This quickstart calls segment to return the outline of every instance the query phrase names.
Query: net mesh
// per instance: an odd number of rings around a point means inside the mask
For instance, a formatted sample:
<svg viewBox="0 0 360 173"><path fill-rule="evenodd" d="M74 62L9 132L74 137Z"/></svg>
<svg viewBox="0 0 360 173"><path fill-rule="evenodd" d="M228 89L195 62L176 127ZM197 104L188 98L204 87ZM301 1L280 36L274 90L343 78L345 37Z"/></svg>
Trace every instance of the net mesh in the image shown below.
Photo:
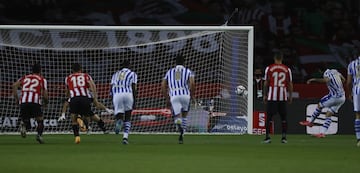
<svg viewBox="0 0 360 173"><path fill-rule="evenodd" d="M11 94L11 85L22 76L31 72L31 65L37 62L43 66L42 75L47 79L50 99L49 105L43 109L45 128L45 132L62 133L71 131L69 115L67 121L58 122L65 95L65 77L70 74L71 63L80 63L85 71L91 75L96 83L100 102L109 108L113 108L110 94L110 82L112 74L118 70L123 59L131 59L131 69L138 74L138 95L136 107L132 114L132 132L144 132L153 133L174 132L175 128L170 110L166 107L165 100L160 93L160 84L167 70L175 65L175 57L179 54L186 55L185 65L195 73L196 85L195 99L192 103L188 118L188 131L196 133L247 133L248 106L250 94L246 96L236 95L234 91L237 85L250 86L248 48L249 31L241 29L237 30L228 30L224 29L214 30L171 30L162 29L154 30L92 30L50 29L0 29L1 76L0 123L2 133L18 132L19 107L15 102ZM114 126L113 115L109 115L103 110L93 109L105 121L107 129L112 130ZM91 123L92 131L96 132L101 131L95 123ZM36 123L32 119L32 126L36 127Z"/></svg>

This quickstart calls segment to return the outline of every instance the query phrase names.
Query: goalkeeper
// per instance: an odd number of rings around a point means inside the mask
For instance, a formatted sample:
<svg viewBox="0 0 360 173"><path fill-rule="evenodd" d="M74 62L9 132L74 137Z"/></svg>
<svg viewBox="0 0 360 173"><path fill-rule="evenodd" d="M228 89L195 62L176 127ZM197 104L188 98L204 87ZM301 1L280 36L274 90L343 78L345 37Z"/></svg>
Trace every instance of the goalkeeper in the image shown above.
<svg viewBox="0 0 360 173"><path fill-rule="evenodd" d="M91 76L87 73L83 73L82 70L81 65L75 62L72 66L72 73L65 78L66 90L66 96L70 98L69 106L70 110L69 111L71 115L72 123L72 128L74 133L75 139L75 143L78 144L80 143L80 138L79 129L85 132L86 128L82 119L82 117L91 116L89 117L95 116L91 109L91 103L94 102L88 98L94 98L96 101L97 95L96 86ZM99 124L104 124L104 122L99 120Z"/></svg>
<svg viewBox="0 0 360 173"><path fill-rule="evenodd" d="M88 135L90 132L90 128L89 126L90 120L97 122L98 126L100 127L104 134L108 134L109 133L105 126L105 124L104 122L97 114L93 113L92 116L86 116L83 118L87 131ZM114 112L113 110L109 109L103 104L96 99L92 98L89 98L96 108L103 110L104 110L110 114L113 114ZM66 113L67 109L69 106L70 99L66 99L63 104L61 115L58 119L58 121L62 121L66 119Z"/></svg>

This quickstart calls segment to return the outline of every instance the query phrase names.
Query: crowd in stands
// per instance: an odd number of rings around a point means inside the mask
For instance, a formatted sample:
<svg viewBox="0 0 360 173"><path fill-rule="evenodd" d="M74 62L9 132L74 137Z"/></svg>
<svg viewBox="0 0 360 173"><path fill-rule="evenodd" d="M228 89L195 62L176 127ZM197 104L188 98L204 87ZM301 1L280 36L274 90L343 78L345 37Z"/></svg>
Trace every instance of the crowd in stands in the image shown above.
<svg viewBox="0 0 360 173"><path fill-rule="evenodd" d="M98 0L77 0L73 1L53 0L30 0L26 1L18 0L0 0L0 24L48 24L71 25L116 25L120 26L127 25L222 25L226 23L230 25L255 25L255 69L262 69L272 62L272 55L274 51L283 51L285 55L284 63L292 67L295 82L303 82L308 78L318 75L315 67L320 63L327 63L329 67L337 68L344 73L347 63L357 55L360 44L358 31L360 27L360 2L356 0L294 0L290 1L284 0L108 0L104 1Z"/></svg>

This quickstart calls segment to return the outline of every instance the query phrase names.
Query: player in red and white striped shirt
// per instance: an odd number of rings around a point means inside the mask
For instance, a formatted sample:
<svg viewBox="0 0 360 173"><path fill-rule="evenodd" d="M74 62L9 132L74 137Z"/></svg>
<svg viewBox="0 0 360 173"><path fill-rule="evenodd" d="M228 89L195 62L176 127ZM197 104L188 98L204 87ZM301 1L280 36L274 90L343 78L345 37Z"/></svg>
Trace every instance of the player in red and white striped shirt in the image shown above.
<svg viewBox="0 0 360 173"><path fill-rule="evenodd" d="M42 109L41 111L42 99L45 105L46 105L48 101L47 82L45 78L40 75L41 71L41 67L38 63L32 66L32 73L24 76L14 83L12 87L13 89L13 95L16 101L16 103L20 104L20 108L21 126L20 125L21 136L25 138L26 136L26 131L31 128L30 119L35 117L37 124L37 134L36 139L40 144L44 143L42 136L43 131L44 127ZM17 93L17 89L21 87L21 93L20 100Z"/></svg>
<svg viewBox="0 0 360 173"><path fill-rule="evenodd" d="M287 100L290 104L292 101L292 90L293 92L292 73L290 68L283 64L282 65L283 56L281 52L275 54L274 59L274 64L269 65L265 70L264 95L264 103L267 104L267 109L266 132L266 137L263 143L269 143L271 142L269 134L270 128L270 124L274 115L278 113L280 116L282 123L282 136L281 143L287 143L286 135L287 131L287 111L286 104Z"/></svg>
<svg viewBox="0 0 360 173"><path fill-rule="evenodd" d="M79 71L77 72L75 72L66 77L65 82L65 83L67 86L69 93L70 98L76 97L80 96L91 98L89 82L92 81L93 81L90 75L86 73L83 73Z"/></svg>
<svg viewBox="0 0 360 173"><path fill-rule="evenodd" d="M70 99L70 111L72 122L72 128L74 133L75 139L75 143L80 143L79 128L83 131L86 131L86 128L83 121L82 121L81 117L86 116L95 116L91 109L91 104L92 102L90 98L97 99L97 95L95 83L93 81L90 75L82 72L81 64L76 63L72 65L72 74L71 74L65 78L65 83L67 87L66 90L66 97Z"/></svg>

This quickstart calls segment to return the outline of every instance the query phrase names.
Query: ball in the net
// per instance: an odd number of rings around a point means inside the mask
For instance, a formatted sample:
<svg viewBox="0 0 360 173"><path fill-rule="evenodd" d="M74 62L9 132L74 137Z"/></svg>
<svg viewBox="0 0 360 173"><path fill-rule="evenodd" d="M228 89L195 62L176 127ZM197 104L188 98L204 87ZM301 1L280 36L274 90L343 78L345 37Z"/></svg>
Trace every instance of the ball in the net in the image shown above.
<svg viewBox="0 0 360 173"><path fill-rule="evenodd" d="M238 85L235 90L235 93L238 95L243 95L246 90L246 88L242 85Z"/></svg>

